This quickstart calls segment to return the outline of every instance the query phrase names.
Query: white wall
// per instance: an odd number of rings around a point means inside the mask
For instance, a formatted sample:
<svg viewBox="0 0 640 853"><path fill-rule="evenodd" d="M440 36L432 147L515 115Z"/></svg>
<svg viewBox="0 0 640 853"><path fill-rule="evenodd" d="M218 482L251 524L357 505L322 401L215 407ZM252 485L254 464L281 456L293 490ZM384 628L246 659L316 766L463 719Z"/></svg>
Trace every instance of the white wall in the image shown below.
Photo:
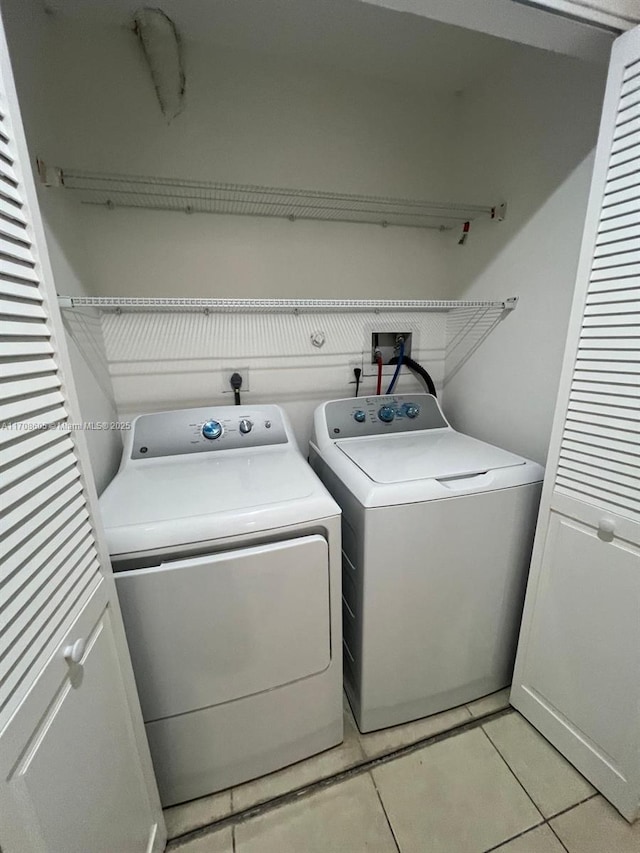
<svg viewBox="0 0 640 853"><path fill-rule="evenodd" d="M68 199L54 198L40 192L40 203L47 239L48 248L58 292L67 295L86 295L83 283L87 260L83 253L84 247L78 244L77 233L73 227L73 216L68 216ZM90 422L112 423L118 420L114 394L108 375L104 370L100 373L100 361L92 357L88 358L78 346L73 336L67 333L67 342L83 420L86 424ZM118 467L122 451L121 431L115 430L107 431L92 429L87 426L85 430L97 490L100 494L112 478ZM72 226L61 233L60 229L64 224ZM81 256L86 264L78 270ZM63 320L68 321L63 311Z"/></svg>
<svg viewBox="0 0 640 853"><path fill-rule="evenodd" d="M49 22L46 58L49 71L48 134L39 138L39 155L49 162L66 168L190 178L448 200L448 145L455 108L454 98L408 90L397 84L212 47L187 42L184 49L187 77L186 108L169 126L162 117L136 36L126 28L88 28L54 17ZM361 297L445 295L447 289L446 260L452 242L439 232L339 224L126 210L82 207L75 221L92 260L87 288L99 295L270 296Z"/></svg>
<svg viewBox="0 0 640 853"><path fill-rule="evenodd" d="M532 53L474 92L468 94L461 105L458 133L459 182L473 198L481 198L490 190L509 202L505 223L478 223L464 248L453 257L451 285L456 296L463 298L496 298L514 295L521 297L517 309L494 330L446 386L446 410L455 427L545 463L576 270L592 164L591 148L595 145L606 70L547 54Z"/></svg>

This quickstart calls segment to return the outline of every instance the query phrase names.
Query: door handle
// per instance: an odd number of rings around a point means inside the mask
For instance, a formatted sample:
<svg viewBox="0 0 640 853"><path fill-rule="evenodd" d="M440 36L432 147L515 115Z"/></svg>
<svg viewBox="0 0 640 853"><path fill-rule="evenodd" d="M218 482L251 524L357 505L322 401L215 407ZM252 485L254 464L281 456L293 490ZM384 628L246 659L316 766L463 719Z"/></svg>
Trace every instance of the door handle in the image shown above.
<svg viewBox="0 0 640 853"><path fill-rule="evenodd" d="M79 638L74 643L69 645L64 648L63 653L64 659L69 665L74 664L79 664L84 653L86 644L84 638Z"/></svg>
<svg viewBox="0 0 640 853"><path fill-rule="evenodd" d="M614 539L615 529L615 523L613 519L607 518L602 518L598 524L598 529L597 534L600 539L605 542L610 542Z"/></svg>

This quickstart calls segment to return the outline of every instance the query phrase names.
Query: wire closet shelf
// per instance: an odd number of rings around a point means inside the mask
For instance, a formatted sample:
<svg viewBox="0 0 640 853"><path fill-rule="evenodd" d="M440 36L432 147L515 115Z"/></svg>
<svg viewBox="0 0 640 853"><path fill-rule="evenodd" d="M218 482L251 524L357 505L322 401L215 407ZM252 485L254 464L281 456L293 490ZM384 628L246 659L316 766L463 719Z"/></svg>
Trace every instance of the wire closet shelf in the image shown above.
<svg viewBox="0 0 640 853"><path fill-rule="evenodd" d="M83 204L105 206L109 208L142 208L190 213L210 213L311 220L360 223L432 229L448 231L479 217L503 219L505 206L434 202L424 200L229 183L188 180L148 176L111 174L71 169L54 169L52 173L41 163L46 184L74 191Z"/></svg>
<svg viewBox="0 0 640 853"><path fill-rule="evenodd" d="M517 297L501 300L352 300L288 299L232 299L196 298L94 297L58 296L61 309L89 308L111 313L130 312L184 312L229 313L261 312L276 313L386 312L395 311L447 312L459 309L493 309L501 311L513 310L517 303Z"/></svg>

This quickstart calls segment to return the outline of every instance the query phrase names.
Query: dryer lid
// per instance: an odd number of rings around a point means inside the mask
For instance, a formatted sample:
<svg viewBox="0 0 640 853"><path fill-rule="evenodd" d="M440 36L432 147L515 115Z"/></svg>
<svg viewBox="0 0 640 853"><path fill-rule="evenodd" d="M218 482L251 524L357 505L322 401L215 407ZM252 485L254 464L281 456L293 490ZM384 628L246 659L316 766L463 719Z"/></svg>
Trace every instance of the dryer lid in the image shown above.
<svg viewBox="0 0 640 853"><path fill-rule="evenodd" d="M319 490L319 485L307 464L297 452L275 450L269 451L220 454L196 455L149 460L143 464L130 464L119 472L100 498L100 506L105 529L161 522L170 525L180 519L247 511L306 499Z"/></svg>
<svg viewBox="0 0 640 853"><path fill-rule="evenodd" d="M131 460L119 473L99 499L108 548L112 556L131 556L171 549L176 555L186 546L284 528L338 515L340 510L299 452L283 444L280 449L257 448L220 454L202 454L152 459L147 461Z"/></svg>
<svg viewBox="0 0 640 853"><path fill-rule="evenodd" d="M425 479L442 480L472 476L493 470L526 464L526 459L448 428L444 429L340 441L335 442L339 449L373 481L382 484L394 484Z"/></svg>

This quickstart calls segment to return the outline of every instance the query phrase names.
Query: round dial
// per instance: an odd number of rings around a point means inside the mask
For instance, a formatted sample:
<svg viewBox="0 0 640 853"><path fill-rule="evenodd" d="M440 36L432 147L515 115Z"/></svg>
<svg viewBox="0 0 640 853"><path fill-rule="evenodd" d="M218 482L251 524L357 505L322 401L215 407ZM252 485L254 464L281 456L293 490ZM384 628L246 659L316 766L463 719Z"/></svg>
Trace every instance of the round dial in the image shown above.
<svg viewBox="0 0 640 853"><path fill-rule="evenodd" d="M416 418L419 414L420 410L419 406L413 403L404 403L403 408L404 413L408 418L412 419Z"/></svg>
<svg viewBox="0 0 640 853"><path fill-rule="evenodd" d="M366 413L362 410L357 410L354 414L353 416L355 421L359 423L364 423L366 419Z"/></svg>
<svg viewBox="0 0 640 853"><path fill-rule="evenodd" d="M378 411L378 416L380 420L386 423L389 423L393 421L395 416L395 410L393 406L387 405L383 405Z"/></svg>
<svg viewBox="0 0 640 853"><path fill-rule="evenodd" d="M222 424L215 420L212 419L205 422L202 427L202 435L209 440L214 440L219 438L223 432Z"/></svg>
<svg viewBox="0 0 640 853"><path fill-rule="evenodd" d="M252 430L253 424L250 420L246 419L242 419L239 424L239 429L240 433L244 434L248 434Z"/></svg>

